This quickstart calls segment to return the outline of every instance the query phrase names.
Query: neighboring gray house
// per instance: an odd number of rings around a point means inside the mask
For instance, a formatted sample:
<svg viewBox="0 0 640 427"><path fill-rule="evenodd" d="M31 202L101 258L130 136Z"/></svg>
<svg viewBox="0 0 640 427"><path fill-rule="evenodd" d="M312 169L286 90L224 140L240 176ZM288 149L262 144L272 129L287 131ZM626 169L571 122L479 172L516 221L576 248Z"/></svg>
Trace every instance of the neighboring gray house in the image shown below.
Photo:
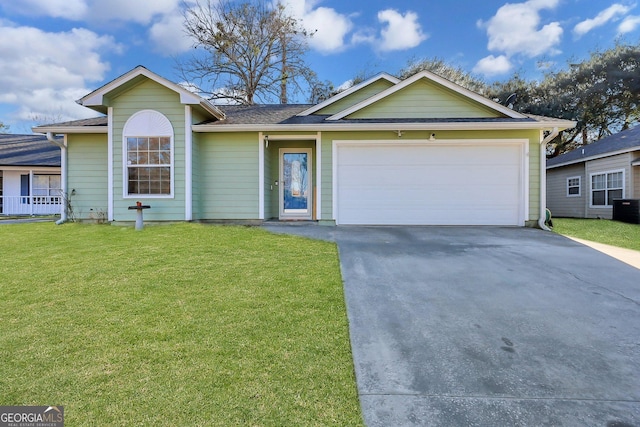
<svg viewBox="0 0 640 427"><path fill-rule="evenodd" d="M613 200L617 198L640 199L640 126L637 126L576 149L547 161L547 206L555 217L601 218L612 219Z"/></svg>
<svg viewBox="0 0 640 427"><path fill-rule="evenodd" d="M61 148L42 135L26 135L0 134L0 215L37 215L60 214L62 205L61 190Z"/></svg>

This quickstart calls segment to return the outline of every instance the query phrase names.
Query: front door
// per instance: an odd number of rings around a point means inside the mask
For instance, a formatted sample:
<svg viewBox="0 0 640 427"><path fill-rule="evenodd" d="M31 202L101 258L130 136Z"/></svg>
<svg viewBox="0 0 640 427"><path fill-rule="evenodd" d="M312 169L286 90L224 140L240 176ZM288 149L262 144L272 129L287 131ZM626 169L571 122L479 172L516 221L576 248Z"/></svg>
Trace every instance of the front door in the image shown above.
<svg viewBox="0 0 640 427"><path fill-rule="evenodd" d="M311 149L301 149L281 148L279 154L280 164L279 191L280 219L284 220L288 219L295 220L309 220L313 218L312 175L312 168Z"/></svg>

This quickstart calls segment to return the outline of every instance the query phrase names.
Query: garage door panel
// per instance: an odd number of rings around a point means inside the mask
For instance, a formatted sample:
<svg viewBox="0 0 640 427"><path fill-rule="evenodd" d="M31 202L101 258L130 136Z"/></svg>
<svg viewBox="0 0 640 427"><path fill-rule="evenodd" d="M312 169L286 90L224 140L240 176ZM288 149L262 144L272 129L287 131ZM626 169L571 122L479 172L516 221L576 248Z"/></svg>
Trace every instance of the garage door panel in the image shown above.
<svg viewBox="0 0 640 427"><path fill-rule="evenodd" d="M359 145L337 146L337 220L343 224L395 224L474 225L478 224L519 225L522 199L522 145L484 145L480 146L460 145L455 146L397 145Z"/></svg>

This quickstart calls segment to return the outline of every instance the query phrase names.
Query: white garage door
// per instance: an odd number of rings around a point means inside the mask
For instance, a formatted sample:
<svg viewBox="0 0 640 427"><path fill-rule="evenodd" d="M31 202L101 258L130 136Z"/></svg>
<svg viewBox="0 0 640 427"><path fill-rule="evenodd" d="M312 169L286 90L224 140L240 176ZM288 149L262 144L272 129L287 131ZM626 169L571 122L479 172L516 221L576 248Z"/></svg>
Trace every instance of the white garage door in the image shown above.
<svg viewBox="0 0 640 427"><path fill-rule="evenodd" d="M524 225L524 201L523 144L493 143L460 144L444 143L437 145L427 142L419 144L369 144L342 142L336 144L335 207L336 220L338 224L402 225Z"/></svg>

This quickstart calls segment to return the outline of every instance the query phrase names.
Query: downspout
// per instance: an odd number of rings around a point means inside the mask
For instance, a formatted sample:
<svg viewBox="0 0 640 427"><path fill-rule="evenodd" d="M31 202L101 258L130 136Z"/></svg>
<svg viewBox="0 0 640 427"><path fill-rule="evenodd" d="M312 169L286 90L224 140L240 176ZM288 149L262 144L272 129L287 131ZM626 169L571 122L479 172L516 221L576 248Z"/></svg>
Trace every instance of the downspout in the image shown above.
<svg viewBox="0 0 640 427"><path fill-rule="evenodd" d="M47 132L46 135L47 140L61 148L61 189L63 196L63 205L61 211L61 218L55 223L58 225L62 224L67 221L67 199L68 195L67 188L67 147L65 141L61 142L55 139L55 135L51 132Z"/></svg>
<svg viewBox="0 0 640 427"><path fill-rule="evenodd" d="M552 230L545 225L546 214L546 149L548 143L558 136L559 132L558 127L554 127L549 135L542 140L540 144L540 211L538 225L542 230L550 231Z"/></svg>

